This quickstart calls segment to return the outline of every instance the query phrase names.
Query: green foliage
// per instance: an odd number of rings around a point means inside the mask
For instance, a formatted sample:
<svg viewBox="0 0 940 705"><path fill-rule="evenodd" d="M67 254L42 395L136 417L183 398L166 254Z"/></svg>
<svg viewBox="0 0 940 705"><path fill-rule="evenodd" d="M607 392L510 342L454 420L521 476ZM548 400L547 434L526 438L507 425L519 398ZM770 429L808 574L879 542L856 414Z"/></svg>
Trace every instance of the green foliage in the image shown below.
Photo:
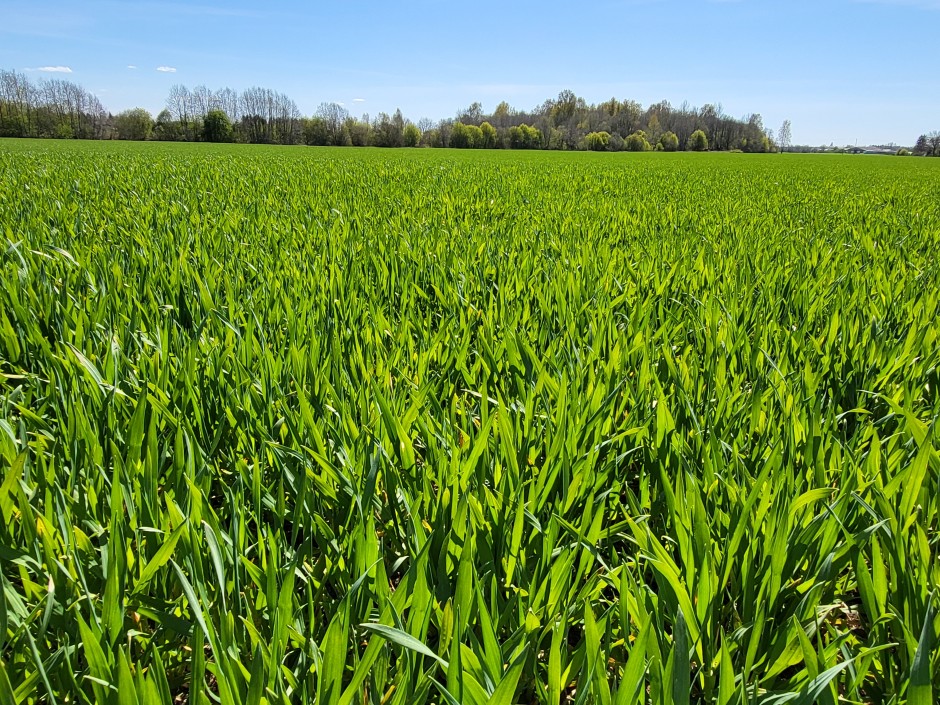
<svg viewBox="0 0 940 705"><path fill-rule="evenodd" d="M523 124L518 126L514 126L509 129L509 135L510 147L514 149L537 149L541 147L542 137L541 131L537 128Z"/></svg>
<svg viewBox="0 0 940 705"><path fill-rule="evenodd" d="M409 122L405 126L403 132L403 143L405 147L417 147L421 139L421 133L417 126L413 123Z"/></svg>
<svg viewBox="0 0 940 705"><path fill-rule="evenodd" d="M474 125L466 125L457 120L452 126L449 146L455 148L471 148L476 149L486 147L486 137L481 127Z"/></svg>
<svg viewBox="0 0 940 705"><path fill-rule="evenodd" d="M372 144L381 147L402 147L404 143L404 133L405 123L401 110L397 110L392 116L380 112L373 125L372 132Z"/></svg>
<svg viewBox="0 0 940 705"><path fill-rule="evenodd" d="M157 115L152 133L152 139L159 141L176 141L183 140L182 127L179 122L173 120L168 110L163 110Z"/></svg>
<svg viewBox="0 0 940 705"><path fill-rule="evenodd" d="M561 703L929 703L939 691L940 399L940 203L934 198L940 161L722 155L652 159L588 154L353 150L187 144L2 141L0 145L0 572L0 700L4 703L464 704Z"/></svg>
<svg viewBox="0 0 940 705"><path fill-rule="evenodd" d="M233 128L228 116L223 110L210 110L205 117L202 128L202 136L205 141L218 143L231 142L233 139Z"/></svg>
<svg viewBox="0 0 940 705"><path fill-rule="evenodd" d="M26 137L29 133L29 124L26 116L22 111L12 110L9 106L3 105L4 113L0 118L0 137Z"/></svg>
<svg viewBox="0 0 940 705"><path fill-rule="evenodd" d="M605 151L609 148L610 142L610 134L605 131L588 133L585 137L585 146L592 151Z"/></svg>
<svg viewBox="0 0 940 705"><path fill-rule="evenodd" d="M625 150L633 152L640 152L651 151L652 147L650 144L644 131L638 130L627 137L625 141Z"/></svg>
<svg viewBox="0 0 940 705"><path fill-rule="evenodd" d="M658 144L662 147L663 151L672 152L678 151L679 147L679 140L677 135L674 132L668 131L663 133L659 140Z"/></svg>
<svg viewBox="0 0 940 705"><path fill-rule="evenodd" d="M708 150L708 140L704 130L695 130L688 139L687 149L690 151L697 151L702 152Z"/></svg>
<svg viewBox="0 0 940 705"><path fill-rule="evenodd" d="M496 148L498 145L498 131L488 122L484 121L480 126L482 138L482 147L488 149Z"/></svg>
<svg viewBox="0 0 940 705"><path fill-rule="evenodd" d="M140 141L149 139L153 129L153 118L147 110L142 108L135 108L118 114L114 118L114 126L119 139L132 140L136 140Z"/></svg>
<svg viewBox="0 0 940 705"><path fill-rule="evenodd" d="M302 133L304 144L311 146L325 146L330 144L330 134L328 125L325 119L321 117L315 116L316 117L306 118L302 121Z"/></svg>
<svg viewBox="0 0 940 705"><path fill-rule="evenodd" d="M774 146L766 135L757 135L759 136L741 139L741 151L748 153L766 153L774 151Z"/></svg>
<svg viewBox="0 0 940 705"><path fill-rule="evenodd" d="M472 139L469 125L464 125L461 121L457 121L451 126L449 147L458 148L460 149L472 147Z"/></svg>

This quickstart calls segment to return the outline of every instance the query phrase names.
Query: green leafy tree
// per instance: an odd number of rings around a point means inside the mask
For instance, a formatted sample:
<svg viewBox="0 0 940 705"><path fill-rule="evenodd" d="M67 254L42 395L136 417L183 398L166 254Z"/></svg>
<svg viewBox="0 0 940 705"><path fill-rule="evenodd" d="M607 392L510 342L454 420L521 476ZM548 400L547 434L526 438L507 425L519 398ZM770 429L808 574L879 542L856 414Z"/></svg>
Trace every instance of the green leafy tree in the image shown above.
<svg viewBox="0 0 940 705"><path fill-rule="evenodd" d="M485 121L480 125L483 141L482 148L491 149L496 147L498 143L498 134L496 128L488 122Z"/></svg>
<svg viewBox="0 0 940 705"><path fill-rule="evenodd" d="M217 110L211 110L207 113L203 122L202 136L205 141L218 143L225 142L231 142L233 139L233 130L231 122L225 112Z"/></svg>
<svg viewBox="0 0 940 705"><path fill-rule="evenodd" d="M452 124L450 135L449 146L453 148L463 149L471 147L471 139L469 126L457 121Z"/></svg>
<svg viewBox="0 0 940 705"><path fill-rule="evenodd" d="M364 116L362 120L351 117L347 118L344 122L344 131L349 135L350 143L356 147L368 146L373 143L373 130L367 116Z"/></svg>
<svg viewBox="0 0 940 705"><path fill-rule="evenodd" d="M662 132L662 126L658 115L654 113L649 119L646 131L648 135L649 140L654 143L658 142Z"/></svg>
<svg viewBox="0 0 940 705"><path fill-rule="evenodd" d="M375 146L386 147L402 147L404 139L404 134L405 121L399 108L392 116L380 112L373 126L373 142Z"/></svg>
<svg viewBox="0 0 940 705"><path fill-rule="evenodd" d="M475 125L469 125L467 128L469 140L469 148L484 148L484 136L481 128Z"/></svg>
<svg viewBox="0 0 940 705"><path fill-rule="evenodd" d="M673 131L668 131L663 133L658 143L661 146L663 151L674 152L679 149L679 140L677 135Z"/></svg>
<svg viewBox="0 0 940 705"><path fill-rule="evenodd" d="M708 151L708 140L704 131L700 129L693 131L690 137L687 146L690 151Z"/></svg>
<svg viewBox="0 0 940 705"><path fill-rule="evenodd" d="M565 133L557 128L553 127L550 127L548 133L548 141L546 148L550 150L563 150L565 147Z"/></svg>
<svg viewBox="0 0 940 705"><path fill-rule="evenodd" d="M114 123L118 138L124 140L136 140L141 141L149 139L153 129L154 123L153 119L148 111L142 108L136 108L124 111L115 116Z"/></svg>
<svg viewBox="0 0 940 705"><path fill-rule="evenodd" d="M633 152L639 152L650 151L652 148L648 140L644 131L638 130L627 137L625 141L625 150Z"/></svg>
<svg viewBox="0 0 940 705"><path fill-rule="evenodd" d="M316 116L302 120L302 132L304 143L310 146L324 146L330 144L330 136L327 123L322 117Z"/></svg>
<svg viewBox="0 0 940 705"><path fill-rule="evenodd" d="M430 128L424 132L423 132L420 143L421 146L430 147L441 147L441 134L439 128Z"/></svg>
<svg viewBox="0 0 940 705"><path fill-rule="evenodd" d="M587 133L585 137L585 144L587 148L592 151L605 151L609 148L610 138L610 134L605 131Z"/></svg>
<svg viewBox="0 0 940 705"><path fill-rule="evenodd" d="M157 116L152 133L152 137L157 140L166 141L178 141L184 139L184 132L182 126L178 121L174 120L169 110L164 109Z"/></svg>
<svg viewBox="0 0 940 705"><path fill-rule="evenodd" d="M510 146L515 149L533 149L541 147L542 135L541 130L524 123L518 126L511 127L509 131L510 142Z"/></svg>
<svg viewBox="0 0 940 705"><path fill-rule="evenodd" d="M419 145L421 138L421 132L417 126L412 122L408 122L403 129L403 143L405 147L416 147Z"/></svg>

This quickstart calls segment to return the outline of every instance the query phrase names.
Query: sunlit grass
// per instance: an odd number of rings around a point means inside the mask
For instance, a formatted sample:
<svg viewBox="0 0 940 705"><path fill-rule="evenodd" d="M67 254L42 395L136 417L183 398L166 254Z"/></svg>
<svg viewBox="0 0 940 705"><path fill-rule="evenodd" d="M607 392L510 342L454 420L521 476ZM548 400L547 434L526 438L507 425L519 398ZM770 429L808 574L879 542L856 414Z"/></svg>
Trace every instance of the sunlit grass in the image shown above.
<svg viewBox="0 0 940 705"><path fill-rule="evenodd" d="M936 644L940 490L938 352L940 272L940 160L784 155L482 153L0 141L0 703L76 702L371 703L933 703L940 681Z"/></svg>

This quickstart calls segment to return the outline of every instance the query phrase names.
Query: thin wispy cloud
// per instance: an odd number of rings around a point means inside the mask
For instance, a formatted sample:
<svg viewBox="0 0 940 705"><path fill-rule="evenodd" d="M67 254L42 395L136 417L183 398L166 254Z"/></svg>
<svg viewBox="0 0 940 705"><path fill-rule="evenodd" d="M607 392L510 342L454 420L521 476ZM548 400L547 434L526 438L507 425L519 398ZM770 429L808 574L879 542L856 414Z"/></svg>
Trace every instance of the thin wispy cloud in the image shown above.
<svg viewBox="0 0 940 705"><path fill-rule="evenodd" d="M364 98L354 98L353 101L355 103L361 103L366 102Z"/></svg>
<svg viewBox="0 0 940 705"><path fill-rule="evenodd" d="M67 66L42 66L44 67L31 68L25 69L28 71L35 71L49 73L65 73L69 74L73 72L71 68Z"/></svg>
<svg viewBox="0 0 940 705"><path fill-rule="evenodd" d="M176 73L177 69L175 67L165 66L158 66L156 69L157 72L166 73Z"/></svg>
<svg viewBox="0 0 940 705"><path fill-rule="evenodd" d="M127 69L132 70L136 70L138 67L135 65L129 65L128 64Z"/></svg>

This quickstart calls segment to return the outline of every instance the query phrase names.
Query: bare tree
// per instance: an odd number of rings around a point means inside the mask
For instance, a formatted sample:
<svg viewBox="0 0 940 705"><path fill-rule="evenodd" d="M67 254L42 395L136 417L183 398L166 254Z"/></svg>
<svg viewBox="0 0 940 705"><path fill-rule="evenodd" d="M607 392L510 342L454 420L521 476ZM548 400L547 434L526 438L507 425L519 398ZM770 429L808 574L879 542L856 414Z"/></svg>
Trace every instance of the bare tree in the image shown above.
<svg viewBox="0 0 940 705"><path fill-rule="evenodd" d="M225 113L234 124L241 118L239 94L234 90L226 87L215 92L213 96L213 104L216 108L221 110Z"/></svg>
<svg viewBox="0 0 940 705"><path fill-rule="evenodd" d="M779 148L781 152L787 151L791 143L791 121L787 119L783 121L783 122L779 130L777 139Z"/></svg>
<svg viewBox="0 0 940 705"><path fill-rule="evenodd" d="M940 131L934 131L929 133L925 136L927 144L930 150L927 155L940 157Z"/></svg>
<svg viewBox="0 0 940 705"><path fill-rule="evenodd" d="M198 85L190 92L190 113L193 118L202 121L211 109L213 109L213 95L205 85Z"/></svg>
<svg viewBox="0 0 940 705"><path fill-rule="evenodd" d="M474 101L468 108L458 111L457 116L457 120L465 124L479 125L484 120L484 115L482 105L479 101Z"/></svg>
<svg viewBox="0 0 940 705"><path fill-rule="evenodd" d="M341 146L345 144L347 136L344 127L346 121L349 116L348 111L338 103L331 102L329 103L321 103L316 112L316 115L325 121L330 144L336 146Z"/></svg>

